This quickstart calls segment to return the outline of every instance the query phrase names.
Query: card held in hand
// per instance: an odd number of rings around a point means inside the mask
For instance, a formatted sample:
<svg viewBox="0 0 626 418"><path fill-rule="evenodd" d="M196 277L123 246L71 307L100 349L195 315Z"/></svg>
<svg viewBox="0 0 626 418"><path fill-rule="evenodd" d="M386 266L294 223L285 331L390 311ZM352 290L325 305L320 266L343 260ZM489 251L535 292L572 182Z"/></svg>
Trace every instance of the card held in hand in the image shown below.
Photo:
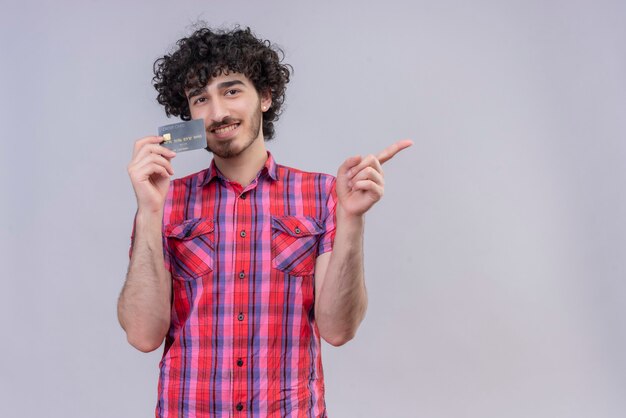
<svg viewBox="0 0 626 418"><path fill-rule="evenodd" d="M161 145L175 152L180 152L206 148L206 135L203 119L195 119L197 120L185 121L159 127L157 135L165 137Z"/></svg>

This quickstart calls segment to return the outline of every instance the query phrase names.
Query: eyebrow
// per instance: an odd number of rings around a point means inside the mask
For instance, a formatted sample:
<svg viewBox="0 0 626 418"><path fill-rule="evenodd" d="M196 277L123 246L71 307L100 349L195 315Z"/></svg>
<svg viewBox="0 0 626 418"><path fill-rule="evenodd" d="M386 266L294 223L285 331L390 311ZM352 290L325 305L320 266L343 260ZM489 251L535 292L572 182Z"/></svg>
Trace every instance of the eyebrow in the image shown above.
<svg viewBox="0 0 626 418"><path fill-rule="evenodd" d="M240 80L230 80L232 81L227 81L219 83L217 86L218 90L222 90L236 85L246 85ZM207 90L207 86L206 86L202 88L197 88L193 89L188 93L187 98L189 100L194 97L202 94L206 92Z"/></svg>

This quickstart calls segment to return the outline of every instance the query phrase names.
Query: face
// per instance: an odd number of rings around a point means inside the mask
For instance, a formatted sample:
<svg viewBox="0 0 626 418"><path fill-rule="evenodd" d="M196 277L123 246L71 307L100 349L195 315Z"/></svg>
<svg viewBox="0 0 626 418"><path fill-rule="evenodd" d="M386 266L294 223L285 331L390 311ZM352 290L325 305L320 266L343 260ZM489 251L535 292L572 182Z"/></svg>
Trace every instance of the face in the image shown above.
<svg viewBox="0 0 626 418"><path fill-rule="evenodd" d="M232 158L241 155L256 141L263 141L262 127L262 112L271 106L271 99L268 93L267 97L261 97L250 80L242 74L238 73L220 74L212 79L204 88L190 89L186 91L190 112L192 119L204 119L207 139L207 150L222 158Z"/></svg>

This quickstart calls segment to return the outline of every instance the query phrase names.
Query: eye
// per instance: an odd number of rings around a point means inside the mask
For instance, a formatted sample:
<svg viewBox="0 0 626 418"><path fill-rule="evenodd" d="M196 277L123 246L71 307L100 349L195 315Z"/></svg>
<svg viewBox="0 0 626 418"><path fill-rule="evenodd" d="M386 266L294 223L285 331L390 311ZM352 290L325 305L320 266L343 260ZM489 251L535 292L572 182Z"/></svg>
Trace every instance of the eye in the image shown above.
<svg viewBox="0 0 626 418"><path fill-rule="evenodd" d="M204 97L199 97L193 101L193 105L200 104L206 102L206 98Z"/></svg>
<svg viewBox="0 0 626 418"><path fill-rule="evenodd" d="M228 96L236 95L239 91L238 89L230 89L228 90L227 90L225 94Z"/></svg>

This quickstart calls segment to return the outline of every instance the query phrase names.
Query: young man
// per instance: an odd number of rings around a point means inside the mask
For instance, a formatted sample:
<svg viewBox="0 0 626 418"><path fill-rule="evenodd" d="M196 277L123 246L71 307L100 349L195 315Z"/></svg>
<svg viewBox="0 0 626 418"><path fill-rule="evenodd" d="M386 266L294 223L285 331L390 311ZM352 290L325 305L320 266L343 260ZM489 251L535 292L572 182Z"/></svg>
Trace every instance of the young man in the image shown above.
<svg viewBox="0 0 626 418"><path fill-rule="evenodd" d="M381 164L412 142L402 140L375 156L348 158L338 170L337 178L325 174L309 173L276 164L264 141L273 137L290 72L271 45L254 37L249 29L217 32L204 28L179 41L177 51L156 61L154 84L167 115L180 116L183 120L204 119L208 149L214 156L208 169L170 182L175 153L160 145L164 138L151 136L136 141L128 170L138 203L133 235L129 270L118 304L118 317L131 345L147 353L166 343L161 363L156 416L161 417L326 417L320 337L336 347L352 339L365 314L367 301L363 269L363 233L365 212L384 195Z"/></svg>

